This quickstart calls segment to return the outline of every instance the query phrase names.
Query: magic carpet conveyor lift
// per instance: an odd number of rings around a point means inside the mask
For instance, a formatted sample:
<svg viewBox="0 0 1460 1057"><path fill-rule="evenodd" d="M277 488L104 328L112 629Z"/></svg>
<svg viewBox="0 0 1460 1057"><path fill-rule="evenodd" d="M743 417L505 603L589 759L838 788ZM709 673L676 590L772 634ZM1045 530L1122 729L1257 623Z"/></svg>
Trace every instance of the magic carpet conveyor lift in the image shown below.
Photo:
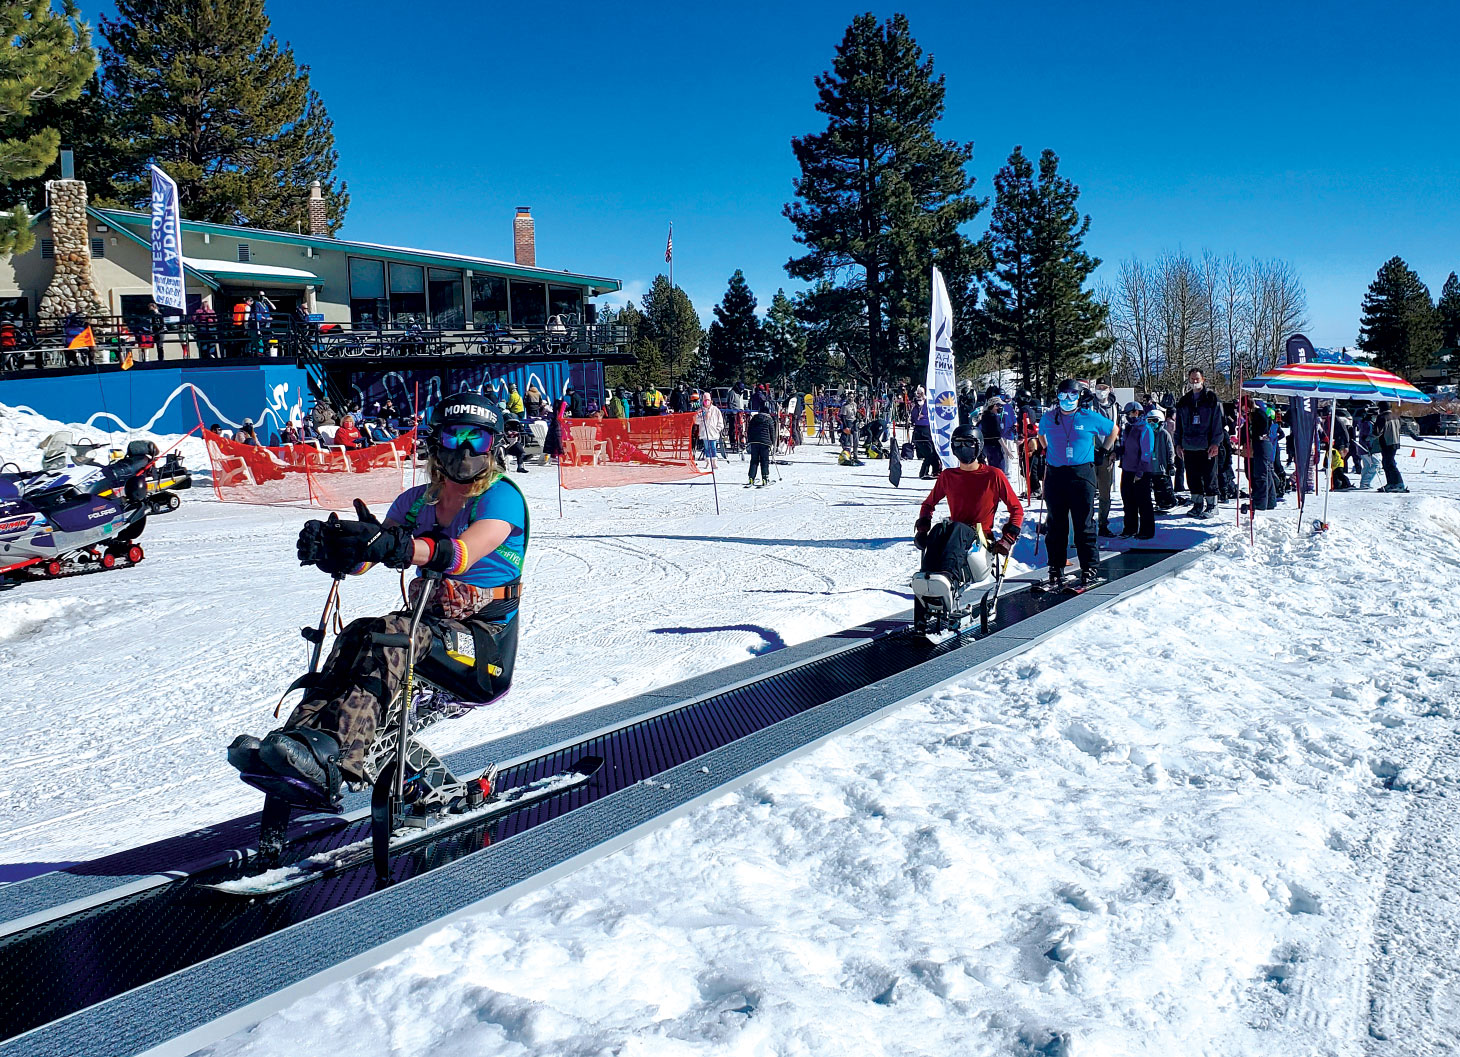
<svg viewBox="0 0 1460 1057"><path fill-rule="evenodd" d="M379 887L370 863L284 893L251 900L229 899L205 887L253 872L247 859L258 821L249 817L0 888L0 1057L121 1057L134 1054L187 1054L258 1020L330 980L351 975L416 941L455 915L483 912L627 844L713 796L937 687L1029 649L1073 621L1127 597L1198 559L1198 551L1139 550L1110 555L1103 564L1110 582L1074 597L1008 590L999 601L998 626L933 644L897 619L872 623L452 755L448 761L458 775L498 762L500 787L519 786L554 773L587 754L606 760L591 780L554 797L423 842L393 859L391 887ZM356 796L343 819L308 819L291 831L285 864L369 838L369 816Z"/></svg>

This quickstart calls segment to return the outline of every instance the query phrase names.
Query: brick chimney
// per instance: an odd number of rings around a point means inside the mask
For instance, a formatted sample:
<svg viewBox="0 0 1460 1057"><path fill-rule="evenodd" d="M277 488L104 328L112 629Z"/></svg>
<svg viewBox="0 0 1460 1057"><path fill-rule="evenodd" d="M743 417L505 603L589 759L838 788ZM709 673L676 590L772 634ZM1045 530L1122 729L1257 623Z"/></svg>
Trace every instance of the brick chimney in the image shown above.
<svg viewBox="0 0 1460 1057"><path fill-rule="evenodd" d="M514 243L514 259L516 264L522 266L535 267L535 241L534 222L528 206L519 206L513 223Z"/></svg>
<svg viewBox="0 0 1460 1057"><path fill-rule="evenodd" d="M309 233L314 236L329 237L328 219L320 182L314 179L310 186L310 196L308 204Z"/></svg>

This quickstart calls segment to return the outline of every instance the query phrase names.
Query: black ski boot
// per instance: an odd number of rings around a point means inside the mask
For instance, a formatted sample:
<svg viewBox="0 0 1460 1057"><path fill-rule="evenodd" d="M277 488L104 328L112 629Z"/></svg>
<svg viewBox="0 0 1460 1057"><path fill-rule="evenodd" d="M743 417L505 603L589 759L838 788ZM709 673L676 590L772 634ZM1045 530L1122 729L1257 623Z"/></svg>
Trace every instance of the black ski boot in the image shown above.
<svg viewBox="0 0 1460 1057"><path fill-rule="evenodd" d="M301 726L274 731L264 738L257 751L258 758L269 776L275 776L266 791L298 805L323 809L322 805L335 805L339 802L341 783L339 764L339 746L335 738L325 732ZM264 788L264 783L255 781L255 785Z"/></svg>
<svg viewBox="0 0 1460 1057"><path fill-rule="evenodd" d="M1098 564L1087 569L1083 567L1078 576L1077 589L1082 592L1107 581L1101 572Z"/></svg>
<svg viewBox="0 0 1460 1057"><path fill-rule="evenodd" d="M1032 585L1032 589L1037 592L1047 592L1052 593L1060 591L1064 586L1064 579L1063 570L1050 566L1047 583L1043 585L1036 584Z"/></svg>
<svg viewBox="0 0 1460 1057"><path fill-rule="evenodd" d="M234 768L244 773L259 773L265 769L259 758L260 739L244 734L237 736L227 749L227 759Z"/></svg>

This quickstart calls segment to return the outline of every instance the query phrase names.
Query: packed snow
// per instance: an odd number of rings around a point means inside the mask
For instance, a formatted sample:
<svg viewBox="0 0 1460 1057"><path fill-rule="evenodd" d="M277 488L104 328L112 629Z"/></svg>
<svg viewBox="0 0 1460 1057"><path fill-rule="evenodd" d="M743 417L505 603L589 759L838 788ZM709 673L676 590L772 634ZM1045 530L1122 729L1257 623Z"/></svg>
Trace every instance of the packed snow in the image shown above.
<svg viewBox="0 0 1460 1057"><path fill-rule="evenodd" d="M270 1057L348 1046L363 1054L1025 1054L1441 1054L1460 1028L1452 875L1422 866L1429 849L1455 838L1453 741L1460 707L1460 445L1426 438L1400 459L1413 495L1334 495L1327 534L1298 533L1292 500L1239 530L1227 505L1195 566L1039 645L735 789L635 844L502 908L442 928L408 952L310 996L207 1052ZM221 757L232 733L268 729L273 699L302 661L296 627L316 620L324 584L291 558L301 511L221 505L196 492L177 514L149 522L141 567L0 594L0 647L9 663L0 733L0 863L80 859L256 807ZM704 484L571 493L560 521L550 472L525 476L535 520L518 680L506 708L450 723L438 746L467 745L904 608L918 482L893 491L878 464L846 470L813 443L780 468L785 480L764 491L742 491L733 459L720 477L720 518ZM353 613L386 608L397 588L384 576L350 583L345 601ZM20 437L28 427L0 417L0 437ZM102 806L81 812L81 786Z"/></svg>

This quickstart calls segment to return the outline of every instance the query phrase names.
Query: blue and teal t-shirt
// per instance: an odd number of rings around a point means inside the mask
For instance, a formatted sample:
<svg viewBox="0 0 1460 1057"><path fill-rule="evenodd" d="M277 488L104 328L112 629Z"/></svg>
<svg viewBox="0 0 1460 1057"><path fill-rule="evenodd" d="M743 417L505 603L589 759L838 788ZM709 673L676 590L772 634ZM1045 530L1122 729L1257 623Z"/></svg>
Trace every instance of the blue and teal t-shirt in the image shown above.
<svg viewBox="0 0 1460 1057"><path fill-rule="evenodd" d="M1092 410L1082 409L1072 413L1065 413L1056 409L1044 412L1039 425L1039 434L1048 440L1047 459L1050 466L1073 466L1093 463L1095 443L1115 430L1115 425L1112 420Z"/></svg>
<svg viewBox="0 0 1460 1057"><path fill-rule="evenodd" d="M520 578L527 542L527 511L523 495L509 480L501 478L481 495L469 501L450 523L439 527L441 532L448 537L459 537L471 523L486 519L503 521L512 526L509 536L497 550L484 556L470 555L473 563L462 573L447 578L484 589L502 586ZM386 518L397 524L405 525L411 509L428 486L422 485L404 491L391 506ZM429 501L421 505L411 532L416 538L428 535L438 528L435 503Z"/></svg>

